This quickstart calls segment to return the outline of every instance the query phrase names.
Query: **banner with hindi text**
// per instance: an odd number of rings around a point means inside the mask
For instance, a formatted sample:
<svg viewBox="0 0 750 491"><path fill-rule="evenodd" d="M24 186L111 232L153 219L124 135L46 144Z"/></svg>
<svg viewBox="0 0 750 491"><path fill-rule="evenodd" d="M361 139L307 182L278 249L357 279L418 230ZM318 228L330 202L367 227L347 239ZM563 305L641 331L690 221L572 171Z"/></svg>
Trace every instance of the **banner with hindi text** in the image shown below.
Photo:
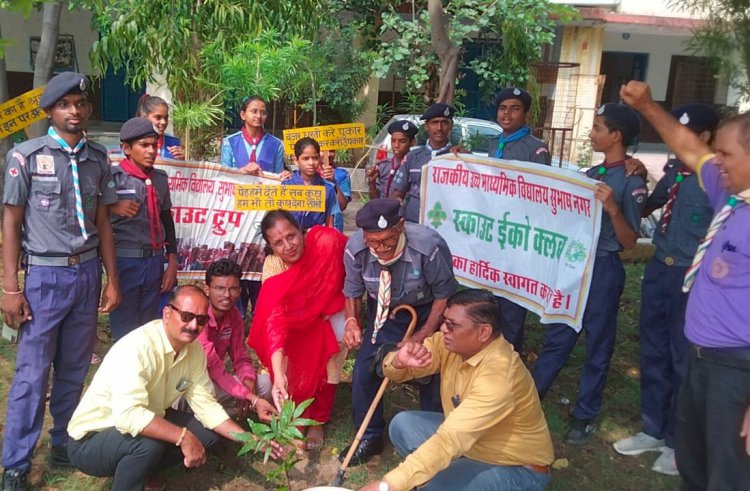
<svg viewBox="0 0 750 491"><path fill-rule="evenodd" d="M536 164L467 155L437 157L423 167L420 222L438 231L446 240L453 255L454 274L461 284L471 287L485 288L538 314L543 323L562 322L580 331L590 284L601 220L601 204L593 197L597 182L573 171Z"/></svg>
<svg viewBox="0 0 750 491"><path fill-rule="evenodd" d="M366 136L364 123L348 123L332 125L299 128L283 130L283 141L286 155L294 155L294 144L300 139L306 137L314 138L319 144L322 151L348 149L355 149L364 147Z"/></svg>
<svg viewBox="0 0 750 491"><path fill-rule="evenodd" d="M18 96L10 99L0 105L0 139L7 137L38 121L43 120L46 116L42 108L39 107L39 101L44 90L45 86L41 86Z"/></svg>
<svg viewBox="0 0 750 491"><path fill-rule="evenodd" d="M262 209L237 209L235 188L245 185L252 185L276 189L280 183L274 174L264 173L264 177L250 176L239 171L208 162L177 161L157 159L157 167L168 174L173 216L176 229L179 269L178 278L184 279L204 280L206 268L214 261L223 258L233 259L243 267L243 279L260 279L264 257L264 242L260 234L260 222L267 212Z"/></svg>

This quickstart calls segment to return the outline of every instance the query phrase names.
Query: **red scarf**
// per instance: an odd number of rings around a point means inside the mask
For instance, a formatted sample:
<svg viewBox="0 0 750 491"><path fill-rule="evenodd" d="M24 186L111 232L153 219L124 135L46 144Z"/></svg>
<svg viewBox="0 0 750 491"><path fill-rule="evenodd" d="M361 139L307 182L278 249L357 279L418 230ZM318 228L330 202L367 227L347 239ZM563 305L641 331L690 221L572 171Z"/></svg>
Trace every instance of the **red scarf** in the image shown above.
<svg viewBox="0 0 750 491"><path fill-rule="evenodd" d="M288 358L287 372L288 390L294 401L298 403L313 397L327 382L326 365L331 356L340 351L328 317L344 309L344 296L342 292L345 276L343 259L347 238L335 229L314 225L305 236L305 248L302 258L286 271L266 280L261 287L247 345L255 350L260 361L272 371L271 355L279 349L283 349Z"/></svg>
<svg viewBox="0 0 750 491"><path fill-rule="evenodd" d="M671 221L674 204L676 200L678 191L681 183L684 179L692 174L691 170L681 163L679 166L675 181L669 192L668 199L664 207L662 214L662 218L660 226L662 233L666 233Z"/></svg>
<svg viewBox="0 0 750 491"><path fill-rule="evenodd" d="M145 182L147 193L147 211L150 224L151 240L151 245L154 250L160 249L164 246L163 233L158 202L158 198L156 190L152 184L153 169L149 169L148 174L126 157L120 161L120 167L131 176L139 179Z"/></svg>
<svg viewBox="0 0 750 491"><path fill-rule="evenodd" d="M243 126L242 130L242 134L245 140L251 147L251 152L249 158L249 162L257 162L256 157L256 150L261 140L265 134L265 131L262 129L258 137L256 138L252 138L247 131L246 127Z"/></svg>
<svg viewBox="0 0 750 491"><path fill-rule="evenodd" d="M158 156L163 157L163 151L165 140L165 138L163 134L158 137L157 144L157 154Z"/></svg>

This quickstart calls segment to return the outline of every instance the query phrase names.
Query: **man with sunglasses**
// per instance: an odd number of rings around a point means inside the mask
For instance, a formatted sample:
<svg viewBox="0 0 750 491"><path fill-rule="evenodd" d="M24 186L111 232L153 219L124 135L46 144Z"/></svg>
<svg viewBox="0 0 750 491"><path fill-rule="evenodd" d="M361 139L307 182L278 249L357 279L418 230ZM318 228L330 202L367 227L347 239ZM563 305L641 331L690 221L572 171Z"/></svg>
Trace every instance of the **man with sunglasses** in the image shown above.
<svg viewBox="0 0 750 491"><path fill-rule="evenodd" d="M167 306L163 310L161 319L150 322L126 335L110 349L73 415L67 430L70 436L68 451L72 464L84 473L99 477L114 476L113 490L164 489L164 485L154 473L182 461L186 468L198 467L206 462L206 450L218 442L220 435L233 440L244 430L230 418L214 397L203 350L198 343L193 343L209 321L209 302L202 290L191 284L176 289ZM182 395L195 413L172 410L171 406ZM275 442L272 446L275 458L284 452Z"/></svg>
<svg viewBox="0 0 750 491"><path fill-rule="evenodd" d="M369 484L360 491L403 491L417 487L422 490L480 491L489 490L543 490L550 480L549 465L554 458L552 442L533 379L518 354L501 333L501 310L494 296L486 290L470 289L458 292L448 299L440 330L420 344L408 340L394 353L387 354L377 364L388 378L398 382L440 373L442 412L402 411L394 417L389 428L390 439L397 451L405 460L378 481Z"/></svg>
<svg viewBox="0 0 750 491"><path fill-rule="evenodd" d="M419 343L436 331L448 297L456 291L458 286L453 273L451 252L442 237L434 230L419 224L407 222L399 216L400 202L396 199L373 199L363 206L356 216L356 225L363 230L352 236L347 244L344 257L346 275L344 288L346 316L344 342L349 349L359 348L352 375L352 402L355 427L360 425L383 379L370 369L381 344L401 341L412 318L407 312L400 312L395 319L389 319L389 312L396 306L406 304L414 307L418 315L417 327L411 339ZM382 436L385 426L382 403L377 408L351 461L352 465L358 465L382 451ZM420 386L420 405L423 410L440 411L438 381L430 378L429 383ZM360 328L360 317L364 294L367 302L368 321L366 329ZM343 459L349 449L345 449L338 458Z"/></svg>

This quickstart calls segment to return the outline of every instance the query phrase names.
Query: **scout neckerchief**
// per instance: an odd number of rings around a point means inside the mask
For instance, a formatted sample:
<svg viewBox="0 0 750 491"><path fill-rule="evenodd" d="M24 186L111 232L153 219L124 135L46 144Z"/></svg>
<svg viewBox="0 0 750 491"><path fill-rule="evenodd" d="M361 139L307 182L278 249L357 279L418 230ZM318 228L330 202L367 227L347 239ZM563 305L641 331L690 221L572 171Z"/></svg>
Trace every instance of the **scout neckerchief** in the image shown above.
<svg viewBox="0 0 750 491"><path fill-rule="evenodd" d="M596 173L594 178L601 181L606 174L607 174L609 170L622 166L626 163L624 159L609 163L605 162L596 167Z"/></svg>
<svg viewBox="0 0 750 491"><path fill-rule="evenodd" d="M517 141L530 134L530 128L526 126L523 126L515 132L510 135L506 137L504 132L499 137L498 146L495 154L495 158L502 158L505 145L512 142Z"/></svg>
<svg viewBox="0 0 750 491"><path fill-rule="evenodd" d="M674 183L670 189L667 201L662 214L662 218L660 226L662 233L666 234L670 222L672 217L673 206L676 201L678 191L681 184L687 176L692 175L692 171L683 164L680 163L675 179Z"/></svg>
<svg viewBox="0 0 750 491"><path fill-rule="evenodd" d="M383 326L388 317L391 298L391 276L390 267L402 257L406 245L405 233L401 233L396 248L393 258L385 261L379 259L374 250L370 247L370 252L377 260L381 267L379 279L378 295L377 300L378 301L376 315L373 328L373 332L371 340L372 344L375 344L378 332Z"/></svg>
<svg viewBox="0 0 750 491"><path fill-rule="evenodd" d="M390 165L389 173L386 185L385 192L385 197L388 197L390 194L390 188L395 174L403 163L405 156L403 157L397 162L397 157L394 155L391 160Z"/></svg>
<svg viewBox="0 0 750 491"><path fill-rule="evenodd" d="M151 177L154 175L153 169L145 171L140 168L128 158L125 158L120 161L120 167L129 175L141 180L145 183L147 191L147 212L149 220L151 245L153 250L161 249L164 245L162 233L162 224L160 218L160 213L157 192L153 185Z"/></svg>
<svg viewBox="0 0 750 491"><path fill-rule="evenodd" d="M437 149L432 148L428 141L425 146L431 153L431 157L433 158L444 153L449 150L452 146L451 142L449 140L444 146Z"/></svg>
<svg viewBox="0 0 750 491"><path fill-rule="evenodd" d="M251 137L247 131L247 129L243 126L242 130L242 134L245 140L250 146L251 150L249 158L249 162L256 162L256 150L261 140L265 136L265 132L262 128L259 135L255 138Z"/></svg>
<svg viewBox="0 0 750 491"><path fill-rule="evenodd" d="M84 240L88 239L88 233L86 229L80 186L78 167L78 159L77 155L87 142L85 133L73 148L59 136L51 125L48 131L48 135L56 141L69 155L74 188L76 217Z"/></svg>
<svg viewBox="0 0 750 491"><path fill-rule="evenodd" d="M164 157L164 153L163 153L165 141L165 137L163 134L158 137L157 144L157 153L160 157Z"/></svg>
<svg viewBox="0 0 750 491"><path fill-rule="evenodd" d="M749 200L750 196L750 188L741 193L732 195L728 198L727 202L713 218L710 224L705 237L698 247L692 263L686 272L682 287L682 291L686 293L689 292L696 279L697 273L704 259L706 252L719 230L729 217L737 206L746 204Z"/></svg>

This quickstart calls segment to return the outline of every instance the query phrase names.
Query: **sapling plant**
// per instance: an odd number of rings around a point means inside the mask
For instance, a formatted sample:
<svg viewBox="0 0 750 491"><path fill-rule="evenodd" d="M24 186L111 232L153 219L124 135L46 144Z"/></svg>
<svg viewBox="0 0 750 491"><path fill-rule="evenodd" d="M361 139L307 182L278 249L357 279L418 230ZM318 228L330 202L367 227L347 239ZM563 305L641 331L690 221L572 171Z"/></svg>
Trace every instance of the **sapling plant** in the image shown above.
<svg viewBox="0 0 750 491"><path fill-rule="evenodd" d="M263 452L263 464L267 463L272 453L271 442L275 442L284 447L294 447L297 442L304 441L305 437L300 430L301 427L307 427L322 424L314 420L300 417L305 410L315 400L311 398L297 405L291 400L284 401L279 416L273 416L269 424L262 423L247 419L251 432L235 435L243 444L238 453L239 457L250 452L257 454ZM277 491L291 491L291 483L289 472L299 459L296 451L291 451L278 461L278 465L265 476L268 481L281 481L282 476L285 483L277 487Z"/></svg>

